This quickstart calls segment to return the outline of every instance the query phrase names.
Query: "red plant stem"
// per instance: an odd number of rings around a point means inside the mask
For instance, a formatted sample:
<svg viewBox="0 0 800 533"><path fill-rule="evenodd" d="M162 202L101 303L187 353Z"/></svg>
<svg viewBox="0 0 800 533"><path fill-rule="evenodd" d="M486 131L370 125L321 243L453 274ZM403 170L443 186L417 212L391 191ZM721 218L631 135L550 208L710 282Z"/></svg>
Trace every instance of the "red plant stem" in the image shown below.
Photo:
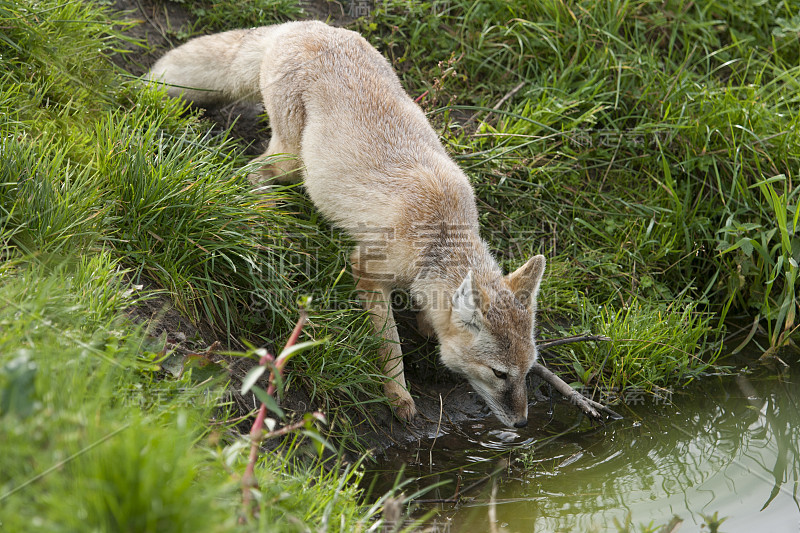
<svg viewBox="0 0 800 533"><path fill-rule="evenodd" d="M247 466L242 479L243 503L248 514L252 515L253 511L251 489L258 487L254 472L255 465L258 457L260 444L263 438L264 421L267 413L267 406L262 403L252 426L250 434L251 446ZM275 361L274 369L270 373L267 394L273 396L276 388L274 382L276 370L281 377L286 358L278 356L277 362L269 352L266 351L259 361L259 365L264 366L268 363ZM299 319L282 352L283 353L297 342L307 318L306 313L302 310ZM291 428L301 427L302 423ZM287 433L290 429L285 428Z"/></svg>
<svg viewBox="0 0 800 533"><path fill-rule="evenodd" d="M307 318L305 311L301 310L298 320L288 340L281 353L282 354L296 343L306 322ZM275 368L282 378L283 373L283 369L286 363L286 358L280 355L275 363ZM275 393L274 377L275 369L270 374L268 391L266 393L271 396ZM263 404L261 408L266 408Z"/></svg>

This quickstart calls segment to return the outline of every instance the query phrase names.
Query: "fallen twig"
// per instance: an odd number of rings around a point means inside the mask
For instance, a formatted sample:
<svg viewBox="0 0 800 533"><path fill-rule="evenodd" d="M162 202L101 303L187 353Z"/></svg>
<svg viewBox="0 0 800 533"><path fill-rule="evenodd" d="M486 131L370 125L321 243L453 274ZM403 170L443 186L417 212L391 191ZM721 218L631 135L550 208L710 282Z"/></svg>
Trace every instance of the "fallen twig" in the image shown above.
<svg viewBox="0 0 800 533"><path fill-rule="evenodd" d="M547 340L537 343L538 349L546 349L561 345L578 342L605 341L611 341L614 339L601 335L578 335L576 336L572 336L556 339Z"/></svg>
<svg viewBox="0 0 800 533"><path fill-rule="evenodd" d="M601 412L613 419L617 420L624 418L609 408L584 396L579 392L571 387L552 372L539 363L535 363L531 371L550 384L572 404L580 409L594 420L602 420ZM538 349L545 349L570 343L581 342L601 341L605 342L615 340L606 336L600 335L577 335L537 343Z"/></svg>
<svg viewBox="0 0 800 533"><path fill-rule="evenodd" d="M609 408L584 396L579 392L571 387L551 371L539 363L535 363L531 370L537 375L550 384L572 404L580 409L592 419L603 421L603 416L599 413L603 413L607 416L616 420L624 418Z"/></svg>

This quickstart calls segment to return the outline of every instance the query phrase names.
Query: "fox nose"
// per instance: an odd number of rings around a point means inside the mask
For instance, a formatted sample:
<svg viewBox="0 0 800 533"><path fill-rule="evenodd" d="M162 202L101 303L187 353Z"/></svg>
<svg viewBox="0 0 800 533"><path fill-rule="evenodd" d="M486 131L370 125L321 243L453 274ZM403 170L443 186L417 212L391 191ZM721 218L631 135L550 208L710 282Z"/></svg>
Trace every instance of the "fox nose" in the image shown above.
<svg viewBox="0 0 800 533"><path fill-rule="evenodd" d="M521 419L517 421L513 424L515 428L522 428L527 426L528 422L527 418L523 419Z"/></svg>

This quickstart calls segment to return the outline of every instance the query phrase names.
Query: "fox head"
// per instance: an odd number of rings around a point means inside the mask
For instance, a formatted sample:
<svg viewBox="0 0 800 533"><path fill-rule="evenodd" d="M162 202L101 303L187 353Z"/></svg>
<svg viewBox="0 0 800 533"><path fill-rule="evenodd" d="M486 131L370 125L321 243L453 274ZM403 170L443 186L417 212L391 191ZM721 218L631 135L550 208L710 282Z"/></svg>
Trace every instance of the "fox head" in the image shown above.
<svg viewBox="0 0 800 533"><path fill-rule="evenodd" d="M485 286L478 286L470 270L450 299L451 307L450 326L446 335L440 336L442 362L451 370L465 376L472 386L482 397L500 421L510 427L524 427L527 423L528 402L526 376L538 357L534 336L537 293L545 268L545 258L538 254L516 271Z"/></svg>

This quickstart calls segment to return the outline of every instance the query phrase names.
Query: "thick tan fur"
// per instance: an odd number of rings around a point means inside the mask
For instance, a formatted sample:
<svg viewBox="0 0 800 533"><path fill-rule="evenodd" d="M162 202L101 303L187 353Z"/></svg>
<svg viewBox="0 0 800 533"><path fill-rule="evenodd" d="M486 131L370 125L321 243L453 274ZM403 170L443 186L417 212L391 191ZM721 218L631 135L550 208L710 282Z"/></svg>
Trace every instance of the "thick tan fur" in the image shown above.
<svg viewBox="0 0 800 533"><path fill-rule="evenodd" d="M400 418L410 420L417 412L405 381L399 339L390 304L393 288L408 288L421 311L420 319L440 341L442 361L448 368L465 376L504 424L522 426L527 422L526 374L538 357L534 340L536 297L545 266L544 256L536 256L514 273L504 277L480 235L474 192L466 176L447 154L421 109L407 96L389 63L360 34L315 22L293 22L275 26L233 31L194 39L165 55L152 68L147 78L169 84L168 93L204 105L233 100L263 100L273 133L266 155L291 154L297 157L266 164L252 180L302 181L316 208L355 238L357 244L352 255L353 273L365 305L370 312L376 329L387 340L382 349L386 393Z"/></svg>

